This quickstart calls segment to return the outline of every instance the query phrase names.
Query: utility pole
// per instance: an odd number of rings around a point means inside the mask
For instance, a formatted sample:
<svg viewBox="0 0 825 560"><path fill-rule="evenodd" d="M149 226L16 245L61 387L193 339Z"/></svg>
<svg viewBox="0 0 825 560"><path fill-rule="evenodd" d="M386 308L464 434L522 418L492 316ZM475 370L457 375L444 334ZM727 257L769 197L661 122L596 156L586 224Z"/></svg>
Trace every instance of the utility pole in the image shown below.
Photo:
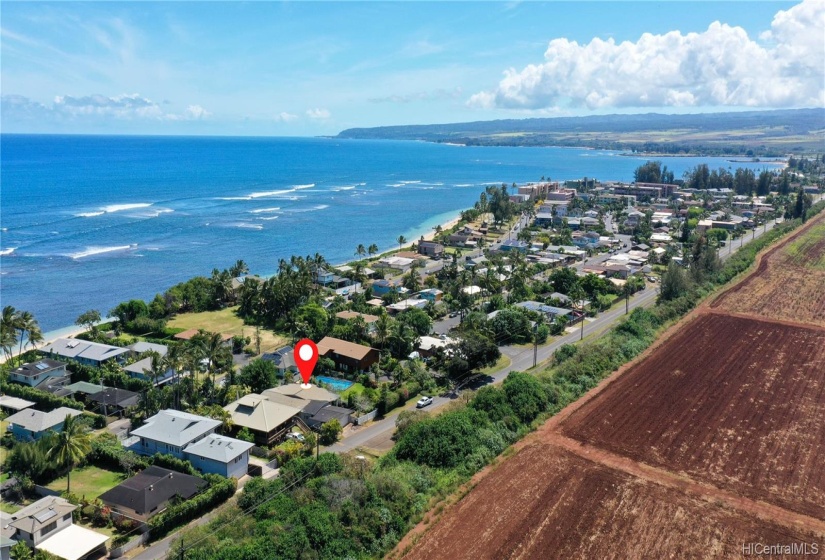
<svg viewBox="0 0 825 560"><path fill-rule="evenodd" d="M583 340L583 335L585 319L585 309L584 300L580 300L580 306L582 315L581 320L581 331L580 340Z"/></svg>
<svg viewBox="0 0 825 560"><path fill-rule="evenodd" d="M537 337L538 327L537 323L533 325L534 350L533 355L533 367L536 367L537 363L537 352L538 344Z"/></svg>

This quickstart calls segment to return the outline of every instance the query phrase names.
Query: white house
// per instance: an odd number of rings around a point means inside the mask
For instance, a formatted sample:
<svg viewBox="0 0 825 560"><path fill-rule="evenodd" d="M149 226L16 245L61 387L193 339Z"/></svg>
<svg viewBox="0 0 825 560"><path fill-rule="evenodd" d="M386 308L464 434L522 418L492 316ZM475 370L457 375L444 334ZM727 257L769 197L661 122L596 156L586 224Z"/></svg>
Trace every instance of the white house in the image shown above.
<svg viewBox="0 0 825 560"><path fill-rule="evenodd" d="M253 447L252 443L212 433L185 448L185 456L197 469L204 473L219 474L226 477L234 477L239 479L247 473L249 457L249 450Z"/></svg>
<svg viewBox="0 0 825 560"><path fill-rule="evenodd" d="M12 514L0 513L0 529L3 539L12 539L24 543L30 547L47 552L66 560L75 560L86 557L98 551L105 551L104 545L109 537L88 529L73 524L72 514L78 507L60 497L49 495Z"/></svg>
<svg viewBox="0 0 825 560"><path fill-rule="evenodd" d="M67 383L69 379L69 374L66 369L67 364L59 361L44 358L36 362L28 363L18 367L11 371L9 375L9 380L15 382L27 385L31 387L43 387L56 383Z"/></svg>
<svg viewBox="0 0 825 560"><path fill-rule="evenodd" d="M32 409L26 409L9 416L6 420L13 435L18 441L27 441L38 440L50 431L60 432L67 416L75 416L82 415L81 411L66 407L60 407L48 413Z"/></svg>
<svg viewBox="0 0 825 560"><path fill-rule="evenodd" d="M140 438L139 445L134 446L133 450L144 455L152 455L156 453L171 454L181 459L185 458L183 449L187 446L200 440L213 433L221 425L220 421L184 412L168 409L159 412L155 415L147 419L144 425L131 431L131 435Z"/></svg>

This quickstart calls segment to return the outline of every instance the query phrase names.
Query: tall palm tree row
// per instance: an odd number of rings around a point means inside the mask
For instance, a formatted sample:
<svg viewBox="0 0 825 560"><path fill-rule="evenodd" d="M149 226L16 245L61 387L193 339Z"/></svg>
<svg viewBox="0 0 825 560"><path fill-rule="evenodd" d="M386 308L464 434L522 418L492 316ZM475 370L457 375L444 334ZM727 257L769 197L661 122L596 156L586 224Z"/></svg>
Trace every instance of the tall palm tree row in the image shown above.
<svg viewBox="0 0 825 560"><path fill-rule="evenodd" d="M0 320L0 343L7 361L13 356L15 344L19 344L17 356L21 356L25 346L35 348L44 340L43 335L38 323L30 312L17 310L12 306L4 306Z"/></svg>

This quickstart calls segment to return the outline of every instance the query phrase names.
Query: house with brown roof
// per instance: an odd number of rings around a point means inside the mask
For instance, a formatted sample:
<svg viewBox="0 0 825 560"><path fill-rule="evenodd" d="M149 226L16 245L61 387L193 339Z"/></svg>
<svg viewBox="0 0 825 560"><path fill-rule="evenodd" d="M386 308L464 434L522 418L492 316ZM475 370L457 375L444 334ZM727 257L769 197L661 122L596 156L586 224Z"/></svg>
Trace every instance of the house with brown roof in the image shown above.
<svg viewBox="0 0 825 560"><path fill-rule="evenodd" d="M256 443L262 445L271 445L284 436L291 426L295 418L300 415L305 401L287 396L284 400L289 399L289 404L271 399L265 395L250 393L224 407L231 417L235 428L247 428L255 437Z"/></svg>
<svg viewBox="0 0 825 560"><path fill-rule="evenodd" d="M380 358L378 350L370 347L357 344L332 337L324 337L317 345L320 356L328 357L334 361L337 369L341 371L351 371L362 372L368 370L373 364L378 362Z"/></svg>

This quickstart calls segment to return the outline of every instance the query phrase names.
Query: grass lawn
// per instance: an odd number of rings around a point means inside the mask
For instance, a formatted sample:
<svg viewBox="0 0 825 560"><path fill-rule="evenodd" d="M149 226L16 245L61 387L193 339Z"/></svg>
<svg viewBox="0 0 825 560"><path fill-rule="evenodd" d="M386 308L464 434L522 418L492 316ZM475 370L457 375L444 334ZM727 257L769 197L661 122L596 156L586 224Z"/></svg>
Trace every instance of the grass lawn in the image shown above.
<svg viewBox="0 0 825 560"><path fill-rule="evenodd" d="M362 394L365 388L362 384L358 383L354 383L354 384L341 393L340 397L343 401L347 400L350 394L357 395Z"/></svg>
<svg viewBox="0 0 825 560"><path fill-rule="evenodd" d="M125 479L125 475L118 472L102 469L95 466L87 466L82 468L74 469L71 474L71 492L77 496L82 498L84 496L90 500L98 497L105 492L117 485ZM64 476L48 484L47 488L58 491L65 491L67 483L66 477Z"/></svg>
<svg viewBox="0 0 825 560"><path fill-rule="evenodd" d="M244 325L243 319L236 315L237 306L221 310L196 313L187 313L178 315L168 322L168 328L178 328L186 330L194 328L216 333L248 336L252 341L252 346L254 346L255 327ZM273 351L287 344L288 340L284 337L262 328L260 332L262 341L261 346L262 352Z"/></svg>
<svg viewBox="0 0 825 560"><path fill-rule="evenodd" d="M1 501L0 504L0 511L5 513L12 514L16 512L23 507L22 505L12 504L5 501Z"/></svg>

